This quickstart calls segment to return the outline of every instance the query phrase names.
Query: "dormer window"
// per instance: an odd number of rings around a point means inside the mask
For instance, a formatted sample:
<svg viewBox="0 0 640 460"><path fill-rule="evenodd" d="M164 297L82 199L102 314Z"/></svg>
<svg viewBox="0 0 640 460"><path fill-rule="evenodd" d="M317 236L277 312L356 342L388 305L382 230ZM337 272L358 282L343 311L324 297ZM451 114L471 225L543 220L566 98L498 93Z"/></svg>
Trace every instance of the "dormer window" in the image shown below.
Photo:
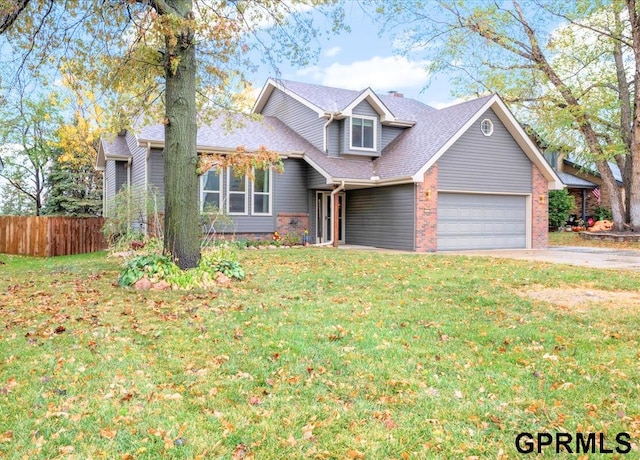
<svg viewBox="0 0 640 460"><path fill-rule="evenodd" d="M362 150L376 150L376 129L377 125L375 117L351 117L351 149Z"/></svg>

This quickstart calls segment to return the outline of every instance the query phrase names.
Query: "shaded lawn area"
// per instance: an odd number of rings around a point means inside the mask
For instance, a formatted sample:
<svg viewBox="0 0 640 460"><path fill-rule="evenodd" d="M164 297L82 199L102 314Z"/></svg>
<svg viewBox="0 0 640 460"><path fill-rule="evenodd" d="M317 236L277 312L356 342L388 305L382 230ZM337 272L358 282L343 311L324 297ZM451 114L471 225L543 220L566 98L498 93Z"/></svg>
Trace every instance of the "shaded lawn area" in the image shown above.
<svg viewBox="0 0 640 460"><path fill-rule="evenodd" d="M575 232L565 232L549 231L549 246L577 246L596 247L622 249L640 249L640 242L616 242L608 241L588 240L581 238L579 233Z"/></svg>
<svg viewBox="0 0 640 460"><path fill-rule="evenodd" d="M39 260L0 255L0 319L0 458L100 457L134 459L157 458L511 458L517 456L513 441L519 432L605 432L608 445L615 449L615 434L627 431L636 445L640 434L640 358L638 338L640 308L635 305L586 303L577 308L527 297L525 293L551 288L638 292L640 273L596 270L510 260L321 249L296 249L271 251L243 251L239 256L249 278L219 292L139 292L115 287L118 263L99 254ZM556 456L548 448L543 456Z"/></svg>

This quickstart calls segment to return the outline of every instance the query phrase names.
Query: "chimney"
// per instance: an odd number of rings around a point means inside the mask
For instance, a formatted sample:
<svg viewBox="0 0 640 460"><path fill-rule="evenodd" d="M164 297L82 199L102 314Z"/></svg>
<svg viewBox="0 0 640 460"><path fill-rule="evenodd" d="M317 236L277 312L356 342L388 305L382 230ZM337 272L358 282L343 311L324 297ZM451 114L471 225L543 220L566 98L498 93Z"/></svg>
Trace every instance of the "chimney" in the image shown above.
<svg viewBox="0 0 640 460"><path fill-rule="evenodd" d="M388 95L395 97L399 97L401 98L405 96L403 94L399 92L394 90L390 90L389 92L388 90Z"/></svg>

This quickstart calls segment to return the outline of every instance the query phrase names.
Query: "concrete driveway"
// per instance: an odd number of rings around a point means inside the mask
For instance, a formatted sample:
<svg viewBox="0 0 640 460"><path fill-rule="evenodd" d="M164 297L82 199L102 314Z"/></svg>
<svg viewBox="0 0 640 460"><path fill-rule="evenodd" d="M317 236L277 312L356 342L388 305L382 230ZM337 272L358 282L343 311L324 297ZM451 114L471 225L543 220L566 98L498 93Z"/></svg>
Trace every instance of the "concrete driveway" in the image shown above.
<svg viewBox="0 0 640 460"><path fill-rule="evenodd" d="M466 251L448 251L441 254L506 258L555 263L596 268L613 269L640 270L640 250L583 247L551 246L547 249L527 250L488 250Z"/></svg>

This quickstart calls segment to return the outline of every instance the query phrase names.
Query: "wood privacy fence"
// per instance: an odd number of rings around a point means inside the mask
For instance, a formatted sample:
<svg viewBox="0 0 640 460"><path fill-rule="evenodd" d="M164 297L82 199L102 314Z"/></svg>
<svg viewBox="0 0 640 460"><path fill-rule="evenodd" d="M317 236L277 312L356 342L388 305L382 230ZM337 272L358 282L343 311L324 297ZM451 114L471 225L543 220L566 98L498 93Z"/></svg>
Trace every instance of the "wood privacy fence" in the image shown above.
<svg viewBox="0 0 640 460"><path fill-rule="evenodd" d="M106 243L101 231L104 218L46 217L0 216L0 253L36 256L56 256L94 252L107 248Z"/></svg>

